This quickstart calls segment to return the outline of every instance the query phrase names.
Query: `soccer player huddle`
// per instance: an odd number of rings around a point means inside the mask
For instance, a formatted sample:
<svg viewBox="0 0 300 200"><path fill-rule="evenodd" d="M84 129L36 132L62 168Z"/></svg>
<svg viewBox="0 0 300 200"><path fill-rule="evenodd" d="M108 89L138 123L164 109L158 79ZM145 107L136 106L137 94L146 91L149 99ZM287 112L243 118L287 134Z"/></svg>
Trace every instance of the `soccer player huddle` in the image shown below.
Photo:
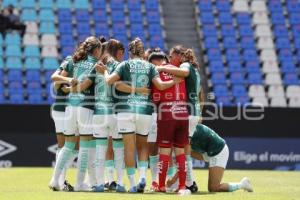
<svg viewBox="0 0 300 200"><path fill-rule="evenodd" d="M91 36L79 44L72 56L67 56L52 77L53 85L56 92L55 101L51 110L56 129L58 146L54 171L49 186L53 191L80 191L103 192L107 190L119 192L140 193L146 191L148 164L151 171L151 179L150 190L154 192L176 192L181 195L186 195L199 191L193 175L193 165L192 158L203 160L209 163L209 171L208 190L212 192L234 191L240 189L252 191L252 187L248 178L243 178L239 183L221 183L229 155L229 151L225 141L210 128L201 124L201 113L204 95L200 83L199 65L193 50L180 45L173 47L168 55L158 48L145 50L142 42L138 37L129 43L129 59L124 61L125 48L121 42L115 39L107 40ZM66 171L77 157L77 175L74 188L65 180ZM129 185L125 187L123 178L126 169ZM138 183L135 179L136 169L139 173ZM116 169L117 181L112 177ZM106 181L105 175L109 176Z"/></svg>

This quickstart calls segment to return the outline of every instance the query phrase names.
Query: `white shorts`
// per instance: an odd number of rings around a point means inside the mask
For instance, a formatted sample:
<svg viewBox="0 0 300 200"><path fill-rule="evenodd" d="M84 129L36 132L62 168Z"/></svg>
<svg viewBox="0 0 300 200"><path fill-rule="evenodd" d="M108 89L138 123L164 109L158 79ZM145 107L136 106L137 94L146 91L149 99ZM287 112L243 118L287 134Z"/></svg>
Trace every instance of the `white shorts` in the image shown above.
<svg viewBox="0 0 300 200"><path fill-rule="evenodd" d="M150 129L149 134L147 140L147 142L155 143L157 140L157 113L153 113L152 116L152 120Z"/></svg>
<svg viewBox="0 0 300 200"><path fill-rule="evenodd" d="M139 135L147 136L149 133L151 126L152 115L139 114L133 113L118 113L117 115L118 131L120 134L129 133L135 133Z"/></svg>
<svg viewBox="0 0 300 200"><path fill-rule="evenodd" d="M59 111L51 110L51 115L55 125L55 129L56 133L63 133L64 131L65 116L65 112Z"/></svg>
<svg viewBox="0 0 300 200"><path fill-rule="evenodd" d="M107 138L111 136L114 139L121 139L122 137L123 136L118 133L117 122L117 116L113 114L109 115L93 115L93 136L96 138Z"/></svg>
<svg viewBox="0 0 300 200"><path fill-rule="evenodd" d="M225 145L221 152L215 156L211 157L207 156L207 155L205 152L203 155L204 160L209 163L209 168L212 167L221 167L225 169L226 169L227 164L229 156L229 150L227 145L225 143Z"/></svg>
<svg viewBox="0 0 300 200"><path fill-rule="evenodd" d="M196 127L200 120L200 116L196 116L190 115L189 118L189 137L192 137L193 136L196 129Z"/></svg>
<svg viewBox="0 0 300 200"><path fill-rule="evenodd" d="M93 114L93 110L82 107L68 106L67 105L65 112L65 113L64 134L68 136L77 135L75 136L82 135L93 135L92 120Z"/></svg>

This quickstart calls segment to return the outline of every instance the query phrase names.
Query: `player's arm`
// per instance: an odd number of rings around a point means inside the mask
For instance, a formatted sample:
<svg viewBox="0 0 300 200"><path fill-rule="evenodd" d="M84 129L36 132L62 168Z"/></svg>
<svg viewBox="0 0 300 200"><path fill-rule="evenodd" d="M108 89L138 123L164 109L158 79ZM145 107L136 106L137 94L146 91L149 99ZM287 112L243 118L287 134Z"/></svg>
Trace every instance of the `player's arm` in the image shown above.
<svg viewBox="0 0 300 200"><path fill-rule="evenodd" d="M73 92L77 93L75 92L79 93L89 88L92 84L93 83L92 80L88 79L85 80L79 84L76 85L71 87L67 87L68 90L69 88L69 92Z"/></svg>
<svg viewBox="0 0 300 200"><path fill-rule="evenodd" d="M129 93L138 93L144 95L149 95L151 91L151 90L145 87L133 87L121 81L117 81L116 83L115 81L115 85L116 89L122 92Z"/></svg>
<svg viewBox="0 0 300 200"><path fill-rule="evenodd" d="M120 79L119 71L116 68L116 72L115 72L111 74L109 74L107 68L103 63L99 62L95 65L96 72L97 71L99 73L103 74L105 78L105 80L108 85L112 85L113 84Z"/></svg>
<svg viewBox="0 0 300 200"><path fill-rule="evenodd" d="M203 156L201 156L203 155L199 153L194 151L191 151L191 157L198 160L204 160Z"/></svg>
<svg viewBox="0 0 300 200"><path fill-rule="evenodd" d="M57 73L57 71L52 74L51 78L52 82L57 82L61 84L66 83L71 85L75 85L79 82L74 78L70 77L68 77L68 72L64 70L62 71L60 72L62 73Z"/></svg>
<svg viewBox="0 0 300 200"><path fill-rule="evenodd" d="M182 77L184 78L188 76L189 74L190 73L188 64L184 64L186 63L182 64L179 68L175 67L160 66L158 67L157 68L158 71L162 71L173 75L175 76Z"/></svg>

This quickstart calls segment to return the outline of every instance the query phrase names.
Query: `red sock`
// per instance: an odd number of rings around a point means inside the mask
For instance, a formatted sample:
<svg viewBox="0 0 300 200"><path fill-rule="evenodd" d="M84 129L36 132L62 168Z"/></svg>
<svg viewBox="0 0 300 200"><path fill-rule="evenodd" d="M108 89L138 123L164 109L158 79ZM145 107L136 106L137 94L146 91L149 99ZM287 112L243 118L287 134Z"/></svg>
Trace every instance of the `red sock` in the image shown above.
<svg viewBox="0 0 300 200"><path fill-rule="evenodd" d="M185 189L186 187L185 188L186 176L186 159L185 154L181 154L176 156L176 160L178 168L179 185L179 189Z"/></svg>
<svg viewBox="0 0 300 200"><path fill-rule="evenodd" d="M159 188L161 188L165 187L166 177L167 172L169 164L170 156L168 155L163 154L159 154Z"/></svg>

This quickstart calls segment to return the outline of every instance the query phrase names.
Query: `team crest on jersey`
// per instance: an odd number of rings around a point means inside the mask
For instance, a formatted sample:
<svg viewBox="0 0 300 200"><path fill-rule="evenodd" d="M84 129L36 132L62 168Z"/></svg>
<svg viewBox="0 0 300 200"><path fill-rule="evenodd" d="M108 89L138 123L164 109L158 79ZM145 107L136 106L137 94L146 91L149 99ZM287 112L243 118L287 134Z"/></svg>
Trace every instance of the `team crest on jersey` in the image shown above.
<svg viewBox="0 0 300 200"><path fill-rule="evenodd" d="M0 140L0 157L4 156L13 152L17 150L17 147L13 145L3 141L4 140Z"/></svg>

